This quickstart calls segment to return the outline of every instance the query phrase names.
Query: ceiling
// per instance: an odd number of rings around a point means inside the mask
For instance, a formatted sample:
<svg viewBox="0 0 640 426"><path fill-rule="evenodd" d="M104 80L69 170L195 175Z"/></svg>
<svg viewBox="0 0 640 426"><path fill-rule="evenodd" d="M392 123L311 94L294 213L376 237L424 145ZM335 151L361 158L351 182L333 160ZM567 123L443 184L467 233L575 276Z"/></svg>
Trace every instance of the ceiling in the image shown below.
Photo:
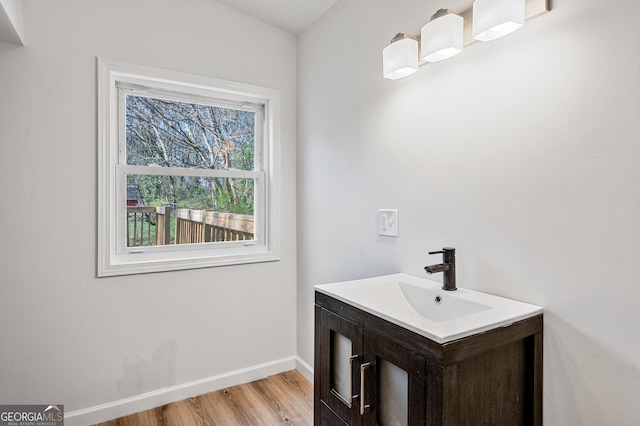
<svg viewBox="0 0 640 426"><path fill-rule="evenodd" d="M311 25L339 0L216 0L235 9L249 15L294 34L299 34Z"/></svg>

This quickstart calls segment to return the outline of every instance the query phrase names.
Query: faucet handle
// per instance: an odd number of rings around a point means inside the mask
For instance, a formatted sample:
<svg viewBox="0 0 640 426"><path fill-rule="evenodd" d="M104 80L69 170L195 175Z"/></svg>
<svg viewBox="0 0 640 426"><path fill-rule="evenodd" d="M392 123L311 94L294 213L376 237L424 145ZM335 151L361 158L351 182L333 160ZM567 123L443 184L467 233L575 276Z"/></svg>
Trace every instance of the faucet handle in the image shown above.
<svg viewBox="0 0 640 426"><path fill-rule="evenodd" d="M456 250L455 248L451 247L442 247L442 250L432 251L429 252L429 254L443 254L445 259L451 256L455 256Z"/></svg>
<svg viewBox="0 0 640 426"><path fill-rule="evenodd" d="M455 252L455 248L449 247L445 247L441 250L437 251L432 251L428 253L429 255L438 254L443 254L449 252Z"/></svg>

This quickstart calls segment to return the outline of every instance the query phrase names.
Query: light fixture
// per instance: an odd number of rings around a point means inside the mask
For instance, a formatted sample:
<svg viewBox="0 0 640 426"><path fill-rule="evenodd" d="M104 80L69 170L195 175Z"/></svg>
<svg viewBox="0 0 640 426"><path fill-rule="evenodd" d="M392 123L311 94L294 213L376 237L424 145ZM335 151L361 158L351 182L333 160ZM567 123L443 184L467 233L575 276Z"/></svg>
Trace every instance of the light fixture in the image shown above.
<svg viewBox="0 0 640 426"><path fill-rule="evenodd" d="M460 53L463 49L464 20L461 16L451 13L446 9L441 9L431 17L431 21L424 25L421 30L421 60L429 62L435 62L447 59Z"/></svg>
<svg viewBox="0 0 640 426"><path fill-rule="evenodd" d="M383 51L383 74L385 78L394 80L405 77L417 71L419 66L418 61L418 53L419 47L417 39L402 33L398 33L391 41L391 43Z"/></svg>
<svg viewBox="0 0 640 426"><path fill-rule="evenodd" d="M463 48L480 41L490 41L508 34L520 28L524 22L549 12L551 0L475 0L470 8L459 14L455 14L446 9L440 9L432 16L430 21L422 27L420 36L416 37L402 33L397 34L383 51L383 74L385 78L394 80L413 74L418 68L426 63L440 61L451 57L461 52Z"/></svg>
<svg viewBox="0 0 640 426"><path fill-rule="evenodd" d="M504 36L520 28L524 24L525 12L525 0L475 0L473 4L473 39L481 41L490 41Z"/></svg>

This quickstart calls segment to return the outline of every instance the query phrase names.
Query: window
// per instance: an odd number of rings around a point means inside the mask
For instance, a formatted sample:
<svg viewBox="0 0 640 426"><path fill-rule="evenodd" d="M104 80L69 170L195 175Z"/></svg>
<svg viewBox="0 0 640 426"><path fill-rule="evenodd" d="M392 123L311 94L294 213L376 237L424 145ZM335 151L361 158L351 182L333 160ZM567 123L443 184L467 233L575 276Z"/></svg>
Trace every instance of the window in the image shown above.
<svg viewBox="0 0 640 426"><path fill-rule="evenodd" d="M108 276L260 262L278 260L277 220L279 153L279 91L272 89L99 59L99 137L98 276Z"/></svg>

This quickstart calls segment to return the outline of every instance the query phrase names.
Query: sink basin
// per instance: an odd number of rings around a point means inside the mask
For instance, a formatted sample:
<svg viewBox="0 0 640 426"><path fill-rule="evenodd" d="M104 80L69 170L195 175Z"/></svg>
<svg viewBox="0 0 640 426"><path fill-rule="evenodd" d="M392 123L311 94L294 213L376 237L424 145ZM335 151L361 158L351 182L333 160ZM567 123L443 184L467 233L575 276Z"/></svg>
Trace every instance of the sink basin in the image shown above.
<svg viewBox="0 0 640 426"><path fill-rule="evenodd" d="M412 307L415 311L427 319L432 321L439 322L453 320L491 309L491 306L474 301L459 297L455 293L445 292L436 285L436 287L430 286L431 282L426 286L408 282L408 280L398 280L397 284L408 305Z"/></svg>
<svg viewBox="0 0 640 426"><path fill-rule="evenodd" d="M462 288L452 292L441 290L441 283L403 273L314 286L316 290L424 336L438 343L444 343L511 324L517 321L534 316L543 312L541 307L501 297Z"/></svg>

